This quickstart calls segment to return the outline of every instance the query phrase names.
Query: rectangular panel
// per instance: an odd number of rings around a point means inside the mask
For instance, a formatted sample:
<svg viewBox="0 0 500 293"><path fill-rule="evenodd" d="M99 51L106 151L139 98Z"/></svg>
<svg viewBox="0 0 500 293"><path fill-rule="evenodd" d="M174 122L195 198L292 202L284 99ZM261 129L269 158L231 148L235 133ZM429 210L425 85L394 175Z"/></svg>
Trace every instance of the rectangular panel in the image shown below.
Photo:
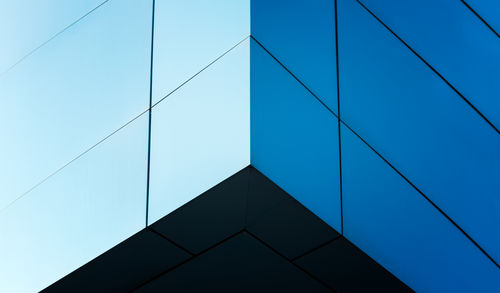
<svg viewBox="0 0 500 293"><path fill-rule="evenodd" d="M336 230L340 232L340 205L338 137L338 122L337 117L312 95L263 49L257 43L252 41L251 52L251 157L252 165Z"/></svg>
<svg viewBox="0 0 500 293"><path fill-rule="evenodd" d="M245 167L249 164L250 149L249 52L249 41L246 40L183 86L155 106L152 111L152 129L149 216L149 224L154 222Z"/></svg>
<svg viewBox="0 0 500 293"><path fill-rule="evenodd" d="M158 101L246 37L250 34L250 5L249 0L160 0L155 2L155 32L154 57L153 104Z"/></svg>
<svg viewBox="0 0 500 293"><path fill-rule="evenodd" d="M500 196L500 135L491 127L444 82L398 40L355 1L340 0L339 43L343 44L340 55L341 118L369 143L447 214L499 263L500 259Z"/></svg>
<svg viewBox="0 0 500 293"><path fill-rule="evenodd" d="M147 139L148 115L144 114L81 157L70 164L33 190L8 208L0 211L0 292L36 292L56 281L143 228L145 224L147 159Z"/></svg>
<svg viewBox="0 0 500 293"><path fill-rule="evenodd" d="M56 170L148 108L149 104L149 81L152 1L122 0L124 1L111 1L102 6L38 50L6 74L0 77L0 136L2 140L0 147L0 209L25 192Z"/></svg>
<svg viewBox="0 0 500 293"><path fill-rule="evenodd" d="M342 152L342 170L344 234L347 238L417 292L500 292L500 270L458 229L374 152L349 130L344 126L341 130Z"/></svg>
<svg viewBox="0 0 500 293"><path fill-rule="evenodd" d="M361 0L367 7L441 74L495 125L500 130L500 83L500 39L489 29L459 0L412 0L408 1L390 0Z"/></svg>

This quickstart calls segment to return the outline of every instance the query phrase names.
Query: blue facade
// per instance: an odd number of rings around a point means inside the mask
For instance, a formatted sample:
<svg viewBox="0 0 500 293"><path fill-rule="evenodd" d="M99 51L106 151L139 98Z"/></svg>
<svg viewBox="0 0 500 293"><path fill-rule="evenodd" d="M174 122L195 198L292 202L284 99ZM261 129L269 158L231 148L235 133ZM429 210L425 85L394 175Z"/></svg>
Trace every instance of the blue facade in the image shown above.
<svg viewBox="0 0 500 293"><path fill-rule="evenodd" d="M5 5L0 41L12 46L0 50L0 134L3 138L0 150L0 292L34 292L44 288L140 230L173 211L250 164L417 292L500 292L500 45L497 1L464 0L416 1L374 0L213 0L90 1L74 5L59 0L25 1L27 5L41 5L25 17L16 3Z"/></svg>

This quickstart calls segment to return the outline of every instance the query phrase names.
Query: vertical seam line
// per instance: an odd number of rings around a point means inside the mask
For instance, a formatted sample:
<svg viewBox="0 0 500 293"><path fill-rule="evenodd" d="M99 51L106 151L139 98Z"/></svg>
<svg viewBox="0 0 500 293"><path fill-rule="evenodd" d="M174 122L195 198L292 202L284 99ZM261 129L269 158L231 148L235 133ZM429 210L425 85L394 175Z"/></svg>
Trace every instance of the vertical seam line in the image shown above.
<svg viewBox="0 0 500 293"><path fill-rule="evenodd" d="M152 90L153 80L153 63L154 41L154 33L155 11L155 0L152 0L152 13L151 36L151 41L150 64L150 77L149 88L150 86L149 93L149 107L148 111L149 115L148 128L148 141L147 164L147 169L146 192L146 205L145 222L145 226L148 227L149 209L150 172L151 158L151 134L152 122L151 124L152 116L152 96L153 88Z"/></svg>
<svg viewBox="0 0 500 293"><path fill-rule="evenodd" d="M340 206L341 228L341 235L344 235L343 214L343 206L342 171L342 167L341 144L341 132L340 99L339 62L339 58L338 35L338 19L337 0L334 1L335 25L335 43L336 65L336 72L337 94L337 111L338 133L339 159L339 179L340 201Z"/></svg>

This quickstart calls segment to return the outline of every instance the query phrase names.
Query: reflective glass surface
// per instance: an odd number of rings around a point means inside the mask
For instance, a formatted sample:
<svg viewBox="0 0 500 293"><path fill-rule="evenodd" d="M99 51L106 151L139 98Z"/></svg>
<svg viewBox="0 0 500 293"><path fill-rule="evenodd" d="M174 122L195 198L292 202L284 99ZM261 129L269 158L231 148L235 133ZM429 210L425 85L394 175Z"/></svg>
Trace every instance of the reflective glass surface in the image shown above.
<svg viewBox="0 0 500 293"><path fill-rule="evenodd" d="M251 7L252 26L251 31L253 36L309 88L337 114L336 70L335 51L335 34L334 1L328 0L317 0L313 2L300 0L252 0Z"/></svg>
<svg viewBox="0 0 500 293"><path fill-rule="evenodd" d="M152 111L152 129L149 216L149 224L154 222L248 165L250 158L250 134L249 41L246 40L190 81L155 106Z"/></svg>
<svg viewBox="0 0 500 293"><path fill-rule="evenodd" d="M2 140L0 147L0 208L28 190L44 178L149 107L149 70L151 31L151 13L152 9L150 1L122 0L124 1L111 1L102 6L41 48L0 78L0 136Z"/></svg>
<svg viewBox="0 0 500 293"><path fill-rule="evenodd" d="M388 0L362 0L378 17L427 61L456 88L498 128L500 128L500 64L500 38L496 37L460 0L412 0L408 1ZM457 95L455 99L461 99ZM497 13L495 18L499 18Z"/></svg>
<svg viewBox="0 0 500 293"><path fill-rule="evenodd" d="M252 40L251 49L251 159L252 165L330 225L340 231L339 169L338 154L338 126L337 118L330 112L287 72L266 52L256 43Z"/></svg>
<svg viewBox="0 0 500 293"><path fill-rule="evenodd" d="M153 104L158 101L210 63L250 34L250 5L249 0L158 0L155 5L155 32L154 59Z"/></svg>
<svg viewBox="0 0 500 293"><path fill-rule="evenodd" d="M341 127L342 161L344 234L347 238L417 292L500 292L500 270L470 241L421 195L346 127Z"/></svg>
<svg viewBox="0 0 500 293"><path fill-rule="evenodd" d="M342 119L347 123L455 221L496 260L500 261L500 196L500 136L438 77L355 1L340 1L339 43L343 44L340 53L341 109Z"/></svg>
<svg viewBox="0 0 500 293"><path fill-rule="evenodd" d="M145 226L148 115L144 114L78 159L67 166L19 200L7 209L0 211L0 292L37 292L94 258L141 229Z"/></svg>
<svg viewBox="0 0 500 293"><path fill-rule="evenodd" d="M0 12L0 76L7 70L25 56L59 32L105 1L101 0L72 1L62 0L2 0L0 3L1 7Z"/></svg>

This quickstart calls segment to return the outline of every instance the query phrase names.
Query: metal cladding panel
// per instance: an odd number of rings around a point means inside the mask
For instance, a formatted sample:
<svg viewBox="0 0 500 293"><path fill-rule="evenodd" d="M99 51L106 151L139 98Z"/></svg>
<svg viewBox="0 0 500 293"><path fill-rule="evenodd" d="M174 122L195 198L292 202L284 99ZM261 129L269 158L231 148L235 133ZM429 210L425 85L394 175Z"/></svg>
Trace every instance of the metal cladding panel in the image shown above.
<svg viewBox="0 0 500 293"><path fill-rule="evenodd" d="M339 51L340 64L341 118L433 202L468 234L496 261L500 261L500 234L498 230L500 223L500 135L424 63L396 38L358 3L348 0L339 2L339 42L342 46Z"/></svg>
<svg viewBox="0 0 500 293"><path fill-rule="evenodd" d="M461 0L412 0L408 1L388 0L360 0L364 5L429 64L466 99L482 113L496 128L500 129L500 63L500 38L481 21ZM492 13L498 5L493 3L499 1L489 1L483 0L485 6L490 2Z"/></svg>
<svg viewBox="0 0 500 293"><path fill-rule="evenodd" d="M334 1L328 0L305 1L301 0L251 0L251 34L268 50L275 56L334 112L337 113L335 34L335 10Z"/></svg>
<svg viewBox="0 0 500 293"><path fill-rule="evenodd" d="M500 288L500 270L456 227L362 141L346 127L342 127L343 196L344 218L344 235L355 244L417 292L498 292Z"/></svg>
<svg viewBox="0 0 500 293"><path fill-rule="evenodd" d="M251 122L251 164L267 176L335 229L341 230L340 211L340 203L338 137L338 118L330 111L308 91L257 43L252 40L251 47L251 108L250 112Z"/></svg>

